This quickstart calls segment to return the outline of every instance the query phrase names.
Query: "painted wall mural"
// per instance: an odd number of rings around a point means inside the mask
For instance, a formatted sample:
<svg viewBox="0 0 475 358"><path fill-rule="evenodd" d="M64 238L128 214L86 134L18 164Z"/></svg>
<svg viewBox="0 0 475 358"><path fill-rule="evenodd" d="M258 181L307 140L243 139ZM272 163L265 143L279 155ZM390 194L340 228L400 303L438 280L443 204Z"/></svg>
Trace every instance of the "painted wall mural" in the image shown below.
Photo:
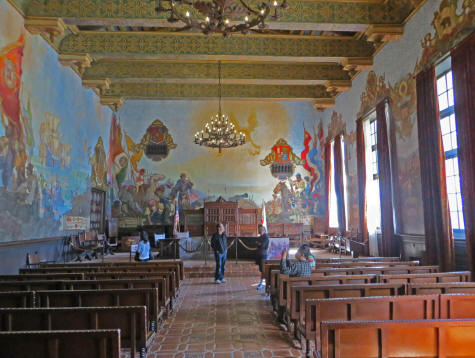
<svg viewBox="0 0 475 358"><path fill-rule="evenodd" d="M111 174L113 187L112 216L118 217L121 226L134 226L138 224L172 224L177 205L181 218L185 210L202 208L205 201L212 201L221 196L228 200L239 202L239 208L261 208L265 202L268 222L306 222L310 224L313 216L324 216L324 208L319 204L323 196L322 173L323 169L322 152L323 128L316 125L317 113L310 103L294 102L258 102L224 101L223 109L237 129L245 133L248 140L244 146L224 150L221 155L217 151L193 144L193 136L216 111L216 104L212 101L127 101L112 122L110 131L109 161L112 166ZM145 150L144 133L155 126L168 135L169 154L157 162L143 154ZM279 160L281 166L290 165L290 171L277 174Z"/></svg>
<svg viewBox="0 0 475 358"><path fill-rule="evenodd" d="M392 159L397 227L397 233L416 234L424 234L423 213L417 131L417 103L415 75L428 64L432 63L446 53L468 33L474 30L474 1L458 0L439 0L427 2L407 24L402 38L397 42L388 45L375 57L373 70L361 73L353 82L352 89L338 97L335 108L323 114L328 134L327 138L331 138L344 128L351 134L345 136L347 168L347 189L349 204L349 228L356 228L358 221L357 200L356 145L351 144L351 135L356 129L356 119L375 109L376 104L385 98L390 100L391 129L390 138L392 148L395 152ZM393 61L397 56L401 61Z"/></svg>
<svg viewBox="0 0 475 358"><path fill-rule="evenodd" d="M0 0L0 213L0 242L52 236L64 234L62 219L71 216L89 219L91 186L107 190L107 165L103 139L110 120L110 110L99 105L98 100L92 92L82 88L80 79L71 71L59 65L56 53L38 36L32 36L24 30L22 17L4 0ZM87 143L97 143L92 150Z"/></svg>

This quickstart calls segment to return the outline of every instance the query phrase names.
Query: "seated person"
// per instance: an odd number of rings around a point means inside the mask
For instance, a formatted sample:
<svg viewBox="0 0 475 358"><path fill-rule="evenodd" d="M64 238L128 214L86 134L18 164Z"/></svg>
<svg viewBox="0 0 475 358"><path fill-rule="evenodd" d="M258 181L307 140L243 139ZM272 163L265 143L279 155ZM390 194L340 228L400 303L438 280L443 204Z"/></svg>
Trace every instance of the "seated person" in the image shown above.
<svg viewBox="0 0 475 358"><path fill-rule="evenodd" d="M310 253L309 248L302 245L297 251L295 255L297 262L290 262L288 258L288 250L284 249L282 253L281 267L280 272L283 274L287 274L291 277L310 277L312 270L310 262L308 260Z"/></svg>
<svg viewBox="0 0 475 358"><path fill-rule="evenodd" d="M301 247L305 247L305 250L309 249L308 261L309 261L312 268L312 270L316 268L316 260L315 256L311 253L310 249L310 245L306 243L301 245L303 246Z"/></svg>
<svg viewBox="0 0 475 358"><path fill-rule="evenodd" d="M151 252L150 243L148 237L148 233L145 231L141 231L140 234L140 239L137 250L135 259L137 260L135 261L146 261L150 260L151 256Z"/></svg>

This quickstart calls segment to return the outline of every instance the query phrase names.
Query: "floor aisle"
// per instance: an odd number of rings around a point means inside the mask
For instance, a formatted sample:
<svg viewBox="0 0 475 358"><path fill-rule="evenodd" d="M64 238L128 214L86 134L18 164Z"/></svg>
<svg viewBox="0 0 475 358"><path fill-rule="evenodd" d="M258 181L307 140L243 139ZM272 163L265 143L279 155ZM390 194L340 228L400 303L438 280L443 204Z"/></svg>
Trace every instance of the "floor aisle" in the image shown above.
<svg viewBox="0 0 475 358"><path fill-rule="evenodd" d="M303 357L299 351L291 348L291 344L287 333L281 330L275 322L268 297L256 290L257 277L231 277L226 284L217 285L209 278L194 278L185 280L180 290L180 295L175 314L167 320L158 333L157 337L146 357L153 358L240 358L275 357Z"/></svg>

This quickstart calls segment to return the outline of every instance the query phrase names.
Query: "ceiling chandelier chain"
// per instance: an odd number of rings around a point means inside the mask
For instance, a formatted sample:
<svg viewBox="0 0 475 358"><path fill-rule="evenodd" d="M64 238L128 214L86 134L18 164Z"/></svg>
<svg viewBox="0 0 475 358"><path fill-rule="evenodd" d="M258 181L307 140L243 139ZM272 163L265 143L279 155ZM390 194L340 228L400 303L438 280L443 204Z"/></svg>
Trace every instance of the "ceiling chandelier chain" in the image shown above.
<svg viewBox="0 0 475 358"><path fill-rule="evenodd" d="M264 29L268 27L266 21L270 14L272 20L277 21L280 17L280 10L285 10L289 8L287 0L266 0L259 2L254 6L244 0L155 0L157 4L155 11L158 13L168 13L167 21L171 23L181 22L185 25L180 30L198 29L205 34L219 33L226 37L230 36L233 33L239 33L246 34L255 28ZM195 19L190 12L192 10L199 14Z"/></svg>
<svg viewBox="0 0 475 358"><path fill-rule="evenodd" d="M212 148L218 148L219 153L222 153L222 149L234 147L245 144L246 140L246 133L238 132L234 125L227 115L222 113L221 101L222 97L221 65L221 61L218 61L218 113L210 118L210 122L205 123L205 128L195 133L194 139L194 143Z"/></svg>

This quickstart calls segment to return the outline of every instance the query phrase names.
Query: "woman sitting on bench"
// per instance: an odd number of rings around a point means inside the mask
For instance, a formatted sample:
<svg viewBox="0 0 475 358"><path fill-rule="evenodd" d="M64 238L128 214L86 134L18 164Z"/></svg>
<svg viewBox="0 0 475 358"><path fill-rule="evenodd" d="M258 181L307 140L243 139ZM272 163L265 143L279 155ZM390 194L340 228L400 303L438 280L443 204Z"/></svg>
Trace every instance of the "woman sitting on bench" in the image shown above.
<svg viewBox="0 0 475 358"><path fill-rule="evenodd" d="M151 256L151 250L147 232L143 230L143 231L140 232L140 239L137 250L135 258L136 261L141 261L141 262L150 260Z"/></svg>

